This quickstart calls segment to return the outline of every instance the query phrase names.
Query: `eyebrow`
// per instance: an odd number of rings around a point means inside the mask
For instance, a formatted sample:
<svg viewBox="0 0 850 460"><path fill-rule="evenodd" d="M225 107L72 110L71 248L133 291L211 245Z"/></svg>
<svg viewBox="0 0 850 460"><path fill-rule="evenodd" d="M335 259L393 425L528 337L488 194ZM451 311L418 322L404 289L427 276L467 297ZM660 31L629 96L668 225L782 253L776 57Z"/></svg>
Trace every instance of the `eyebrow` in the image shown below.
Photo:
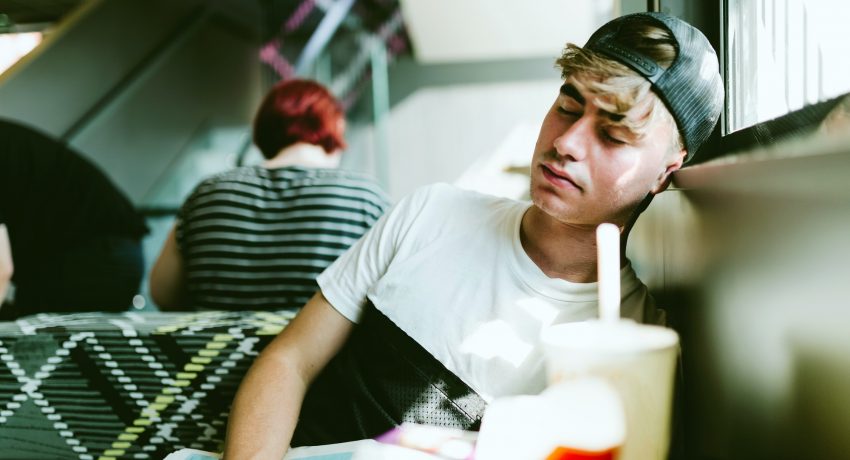
<svg viewBox="0 0 850 460"><path fill-rule="evenodd" d="M572 83L565 83L560 88L560 93L565 96L576 100L579 104L583 105L587 102L585 98ZM613 113L605 110L599 109L600 114L615 122L621 121L625 116L622 114Z"/></svg>
<svg viewBox="0 0 850 460"><path fill-rule="evenodd" d="M584 97L580 93L575 86L569 83L564 83L560 88L560 93L565 96L570 97L574 99L579 103L583 105L586 101Z"/></svg>

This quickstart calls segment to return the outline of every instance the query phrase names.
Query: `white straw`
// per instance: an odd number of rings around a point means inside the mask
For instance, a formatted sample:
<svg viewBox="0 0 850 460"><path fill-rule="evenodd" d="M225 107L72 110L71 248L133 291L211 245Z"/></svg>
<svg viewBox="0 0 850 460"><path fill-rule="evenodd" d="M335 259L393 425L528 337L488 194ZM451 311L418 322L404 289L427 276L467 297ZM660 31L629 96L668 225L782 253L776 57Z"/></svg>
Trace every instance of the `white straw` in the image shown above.
<svg viewBox="0 0 850 460"><path fill-rule="evenodd" d="M616 225L608 223L602 223L597 228L598 285L599 295L599 316L602 321L618 321L620 317L620 234L619 229Z"/></svg>

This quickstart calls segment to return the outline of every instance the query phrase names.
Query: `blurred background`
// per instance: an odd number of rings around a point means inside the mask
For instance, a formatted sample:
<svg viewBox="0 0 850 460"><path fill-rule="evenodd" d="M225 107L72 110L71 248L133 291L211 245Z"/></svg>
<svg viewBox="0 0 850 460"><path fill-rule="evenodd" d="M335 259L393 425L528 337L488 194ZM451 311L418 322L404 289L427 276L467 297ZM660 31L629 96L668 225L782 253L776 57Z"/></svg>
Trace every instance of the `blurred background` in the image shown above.
<svg viewBox="0 0 850 460"><path fill-rule="evenodd" d="M510 0L151 0L0 0L0 116L25 122L67 142L98 165L148 218L147 261L153 261L179 205L199 180L217 172L262 159L250 140L250 122L261 96L275 81L296 76L318 79L344 101L349 122L349 145L342 166L374 174L396 200L422 185L442 180L500 195L521 197L527 189L524 171L542 118L555 96L560 79L553 62L567 41L582 43L595 28L615 16L654 7L680 16L701 28L722 55L730 96L720 132L727 134L847 91L850 62L843 58L839 23L850 11L841 2L791 0L714 2L601 0L538 0L533 6ZM722 152L716 149L702 155L703 161Z"/></svg>
<svg viewBox="0 0 850 460"><path fill-rule="evenodd" d="M561 83L553 62L566 42L583 43L594 29L616 15L652 9L673 13L699 27L717 49L727 90L726 108L713 138L700 153L701 165L681 173L672 192L663 194L636 230L631 251L638 273L653 288L682 336L685 353L684 430L673 453L684 458L850 458L850 447L842 434L850 420L848 340L841 324L850 324L846 232L850 194L845 178L850 171L847 142L802 141L850 89L850 51L842 30L850 19L850 3L838 0L629 1L625 0L135 0L0 0L0 116L30 124L68 143L99 166L145 216L152 231L145 240L146 262L153 263L180 204L202 177L262 159L251 143L250 123L261 96L278 80L297 76L320 80L344 101L350 129L343 167L374 174L396 200L420 186L439 181L519 199L527 192L526 170L539 126ZM717 157L756 148L760 154L740 167L730 167ZM156 310L145 290L133 304L139 310Z"/></svg>

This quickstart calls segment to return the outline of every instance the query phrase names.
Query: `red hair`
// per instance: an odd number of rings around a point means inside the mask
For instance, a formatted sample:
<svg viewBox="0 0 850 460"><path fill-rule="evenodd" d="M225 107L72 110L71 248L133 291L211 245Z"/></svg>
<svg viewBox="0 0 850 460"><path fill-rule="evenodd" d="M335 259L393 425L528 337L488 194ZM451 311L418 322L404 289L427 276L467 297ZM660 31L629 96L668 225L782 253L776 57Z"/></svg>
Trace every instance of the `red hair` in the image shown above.
<svg viewBox="0 0 850 460"><path fill-rule="evenodd" d="M278 82L265 97L255 117L253 131L253 140L265 158L270 159L277 155L281 149L299 142L304 142L322 147L328 153L347 147L344 138L344 112L340 103L325 87L314 81L295 79Z"/></svg>

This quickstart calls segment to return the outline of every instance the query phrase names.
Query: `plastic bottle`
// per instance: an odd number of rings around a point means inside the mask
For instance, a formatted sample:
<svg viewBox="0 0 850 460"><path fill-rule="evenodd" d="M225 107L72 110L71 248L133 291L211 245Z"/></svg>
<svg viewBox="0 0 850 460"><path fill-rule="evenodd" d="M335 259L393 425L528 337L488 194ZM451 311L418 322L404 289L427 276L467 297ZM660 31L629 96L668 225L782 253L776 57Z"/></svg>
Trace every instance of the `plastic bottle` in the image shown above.
<svg viewBox="0 0 850 460"><path fill-rule="evenodd" d="M561 382L548 388L538 396L517 396L498 399L489 404L483 419L476 449L475 460L616 460L625 439L626 431L625 415L622 403L615 389L603 379L588 377Z"/></svg>

